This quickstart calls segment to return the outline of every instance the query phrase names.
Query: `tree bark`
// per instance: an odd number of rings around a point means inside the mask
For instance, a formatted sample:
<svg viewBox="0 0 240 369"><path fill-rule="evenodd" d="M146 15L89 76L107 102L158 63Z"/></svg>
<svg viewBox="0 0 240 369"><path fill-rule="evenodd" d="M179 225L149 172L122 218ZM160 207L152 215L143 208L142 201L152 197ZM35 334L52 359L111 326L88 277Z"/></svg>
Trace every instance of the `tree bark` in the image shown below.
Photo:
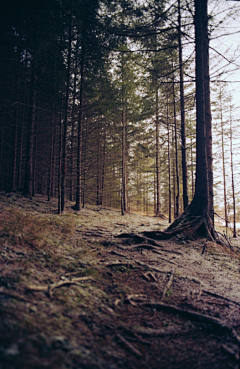
<svg viewBox="0 0 240 369"><path fill-rule="evenodd" d="M74 206L74 210L80 211L81 207L82 193L82 142L82 135L83 113L83 101L84 79L84 75L85 53L85 42L84 33L82 36L82 48L80 70L80 78L79 99L79 106L78 127L77 152L77 162L76 195L76 202ZM83 202L83 207L84 205L84 200Z"/></svg>
<svg viewBox="0 0 240 369"><path fill-rule="evenodd" d="M170 135L169 118L169 112L168 95L167 97L167 123L168 141L168 201L169 219L169 223L173 222L172 221L172 208L171 196L172 198L171 189L171 163L170 146Z"/></svg>
<svg viewBox="0 0 240 369"><path fill-rule="evenodd" d="M233 152L232 135L232 122L231 109L231 105L230 107L230 150L231 164L231 168L232 186L232 191L233 209L233 237L235 238L237 237L236 230L236 208L235 193L234 178L233 161Z"/></svg>
<svg viewBox="0 0 240 369"><path fill-rule="evenodd" d="M157 83L157 77L155 82L156 86L155 98L155 104L156 114L155 112L156 118L156 123L155 121L156 129L156 215L157 217L161 216L161 198L160 200L161 192L161 185L160 166L160 144L159 139L160 131L159 133L160 128L159 115L159 93Z"/></svg>
<svg viewBox="0 0 240 369"><path fill-rule="evenodd" d="M211 240L215 240L220 243L225 243L222 239L221 241L214 230L209 211L209 197L208 178L207 155L205 133L205 106L204 97L205 93L204 88L204 66L209 65L204 59L208 53L204 49L206 46L208 49L208 44L205 43L203 35L205 34L207 27L207 0L195 0L195 41L196 63L196 173L195 192L194 197L191 203L181 215L163 232L157 232L157 238L161 239L166 238L170 238L178 234L183 234L186 236L198 235L203 236Z"/></svg>
<svg viewBox="0 0 240 369"><path fill-rule="evenodd" d="M228 222L227 203L226 182L226 178L225 159L224 140L224 131L223 122L222 103L222 94L221 83L220 86L220 97L219 95L220 101L220 119L221 137L221 141L222 159L223 180L224 200L224 208L225 220L225 224L226 236L228 232Z"/></svg>
<svg viewBox="0 0 240 369"><path fill-rule="evenodd" d="M122 176L121 203L121 207L122 215L123 215L128 211L127 198L127 157L126 136L126 105L125 88L124 83L125 85L124 57L123 52L122 54L121 66L122 68Z"/></svg>
<svg viewBox="0 0 240 369"><path fill-rule="evenodd" d="M175 206L175 213L174 215L176 219L179 215L179 202L180 188L179 177L178 158L178 148L177 129L176 109L176 101L175 90L175 86L174 73L173 75L172 85L173 91L173 98L174 118L174 131L175 141L174 139L175 145L175 159L176 179L176 195L174 200L176 205Z"/></svg>
<svg viewBox="0 0 240 369"><path fill-rule="evenodd" d="M182 51L181 28L181 13L180 0L178 0L178 32L179 54L179 59L180 81L180 99L181 121L181 140L182 162L182 172L183 194L183 204L184 210L187 208L188 204L188 183L187 168L186 149L186 145L185 122L185 118L184 95L184 83L183 68Z"/></svg>
<svg viewBox="0 0 240 369"><path fill-rule="evenodd" d="M30 98L30 102L28 122L27 139L26 154L25 175L24 188L23 192L24 196L32 198L33 180L33 162L34 140L34 131L36 115L36 84L35 63L34 57L33 55L32 73L31 77Z"/></svg>
<svg viewBox="0 0 240 369"><path fill-rule="evenodd" d="M208 21L207 10L205 10L205 15L203 18L203 59L204 63L203 67L204 81L204 94L205 116L205 121L206 143L207 156L208 178L209 202L209 213L214 226L214 201L213 178L213 167L212 144L212 119L211 110L210 91L210 87L209 64L209 44L208 25ZM207 3L204 8L207 9Z"/></svg>
<svg viewBox="0 0 240 369"><path fill-rule="evenodd" d="M63 128L62 144L61 177L61 212L64 212L65 208L66 188L66 176L67 154L67 133L69 114L69 96L70 92L69 87L70 89L71 67L71 63L72 41L72 35L73 21L72 12L70 15L69 36L68 45L67 68L66 94L65 99L65 114Z"/></svg>

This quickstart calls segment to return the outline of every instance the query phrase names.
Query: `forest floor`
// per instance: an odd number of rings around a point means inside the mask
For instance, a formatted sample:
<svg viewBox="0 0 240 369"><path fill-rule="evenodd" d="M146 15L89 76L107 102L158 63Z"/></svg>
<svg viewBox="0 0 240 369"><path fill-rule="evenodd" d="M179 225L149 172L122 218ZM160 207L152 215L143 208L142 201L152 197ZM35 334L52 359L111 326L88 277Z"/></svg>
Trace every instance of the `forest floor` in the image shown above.
<svg viewBox="0 0 240 369"><path fill-rule="evenodd" d="M89 205L78 213L68 204L64 215L56 215L57 203L53 200L47 202L45 197L37 196L32 201L15 194L0 193L0 369L74 369L135 369L140 368L165 369L216 369L239 368L240 316L240 241L235 239L231 250L202 239L192 240L178 237L169 241L152 240L143 235L144 231L164 229L168 223L162 219L132 214L121 216L120 212Z"/></svg>

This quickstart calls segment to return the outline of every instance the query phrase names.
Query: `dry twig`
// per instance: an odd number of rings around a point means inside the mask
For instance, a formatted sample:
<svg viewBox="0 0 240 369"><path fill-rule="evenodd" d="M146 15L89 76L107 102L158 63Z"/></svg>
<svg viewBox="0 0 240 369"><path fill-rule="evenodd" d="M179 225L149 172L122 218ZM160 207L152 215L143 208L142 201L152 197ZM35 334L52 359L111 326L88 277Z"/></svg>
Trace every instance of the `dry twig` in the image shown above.
<svg viewBox="0 0 240 369"><path fill-rule="evenodd" d="M141 357L144 355L130 343L121 335L119 333L116 335L121 342L124 343L127 348L133 353L139 357Z"/></svg>
<svg viewBox="0 0 240 369"><path fill-rule="evenodd" d="M156 281L154 282L158 282L158 281L154 275L149 270L147 273L143 274L143 276L148 282L152 280Z"/></svg>
<svg viewBox="0 0 240 369"><path fill-rule="evenodd" d="M60 281L56 283L50 284L52 285L42 286L30 285L26 286L26 291L40 291L47 292L50 298L51 296L52 298L52 291L56 288L63 287L61 286L75 284L79 282L89 280L93 280L93 278L91 277L86 277L86 276L84 277L75 278L73 279L64 281Z"/></svg>

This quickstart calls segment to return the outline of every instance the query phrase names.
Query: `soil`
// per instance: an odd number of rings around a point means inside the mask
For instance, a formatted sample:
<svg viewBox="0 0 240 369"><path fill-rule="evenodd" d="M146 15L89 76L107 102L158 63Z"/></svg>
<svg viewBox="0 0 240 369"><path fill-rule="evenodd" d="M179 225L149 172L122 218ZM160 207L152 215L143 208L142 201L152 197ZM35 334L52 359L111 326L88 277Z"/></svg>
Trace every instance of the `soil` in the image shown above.
<svg viewBox="0 0 240 369"><path fill-rule="evenodd" d="M144 232L162 230L168 226L167 221L158 218L132 214L121 215L119 211L93 206L87 206L79 212L74 211L69 202L65 214L56 215L57 205L55 199L48 202L44 196L36 196L32 201L14 193L0 193L0 369L33 369L37 368L62 369L86 369L124 369L147 368L156 369L219 368L239 368L240 320L240 286L239 282L240 244L238 239L231 241L233 247L225 248L203 239L188 240L182 236L168 241L159 241Z"/></svg>

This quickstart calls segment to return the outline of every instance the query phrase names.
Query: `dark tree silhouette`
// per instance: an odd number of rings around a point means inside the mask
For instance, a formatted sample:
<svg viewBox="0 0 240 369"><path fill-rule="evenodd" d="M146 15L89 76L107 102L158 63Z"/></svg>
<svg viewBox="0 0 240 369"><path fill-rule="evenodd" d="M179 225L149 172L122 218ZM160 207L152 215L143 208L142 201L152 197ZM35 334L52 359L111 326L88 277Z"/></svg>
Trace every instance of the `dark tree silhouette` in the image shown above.
<svg viewBox="0 0 240 369"><path fill-rule="evenodd" d="M206 142L206 131L210 135L209 126L205 126L212 120L210 119L206 120L206 109L209 116L211 107L209 106L210 96L209 83L204 83L209 73L207 70L209 67L209 63L208 59L209 55L208 51L209 45L206 41L208 38L208 14L207 10L208 0L195 0L195 37L196 73L196 173L195 192L194 197L191 203L181 215L163 232L155 232L155 234L150 234L153 232L146 232L147 235L156 238L170 238L177 234L183 233L188 236L196 234L218 242L223 242L219 238L213 227L212 215L210 212L212 202L213 204L212 194L209 190L209 170L207 156L209 153Z"/></svg>

